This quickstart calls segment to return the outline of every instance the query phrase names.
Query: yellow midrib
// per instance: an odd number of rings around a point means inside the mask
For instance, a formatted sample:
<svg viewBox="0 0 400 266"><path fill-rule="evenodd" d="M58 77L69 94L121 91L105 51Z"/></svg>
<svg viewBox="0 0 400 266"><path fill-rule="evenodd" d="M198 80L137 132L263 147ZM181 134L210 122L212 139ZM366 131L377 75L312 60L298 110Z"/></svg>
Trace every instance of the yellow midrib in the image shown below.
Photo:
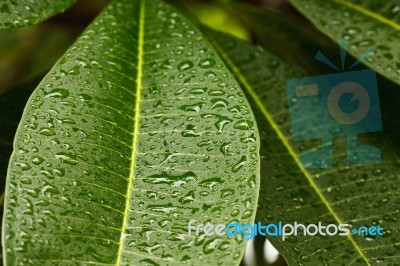
<svg viewBox="0 0 400 266"><path fill-rule="evenodd" d="M127 191L124 215L124 220L122 225L119 248L116 261L116 265L121 265L121 261L123 253L123 249L125 237L125 233L128 221L128 217L131 203L131 195L133 187L134 173L138 142L139 128L140 104L142 89L143 63L144 32L145 2L144 0L141 0L140 5L139 17L138 40L138 59L137 74L136 83L137 87L136 96L135 108L134 121L134 128L132 144L133 144L130 168L130 173Z"/></svg>
<svg viewBox="0 0 400 266"><path fill-rule="evenodd" d="M384 17L379 14L369 10L359 5L354 4L350 2L342 0L334 0L334 1L347 7L357 11L365 15L373 18L374 19L390 26L397 30L400 30L400 24L399 24L394 21L388 19Z"/></svg>
<svg viewBox="0 0 400 266"><path fill-rule="evenodd" d="M342 224L343 223L334 211L327 200L321 192L319 188L305 168L301 167L301 163L295 152L290 145L273 119L260 100L255 92L240 71L236 66L230 59L228 55L219 47L220 46L213 41L214 45L216 48L233 71L237 77L246 89L257 105L269 123L277 134L279 139L280 139L291 156L299 167L301 171L326 207L338 224ZM368 260L362 252L350 234L349 233L348 238L352 244L360 255L360 256L369 266L371 265Z"/></svg>

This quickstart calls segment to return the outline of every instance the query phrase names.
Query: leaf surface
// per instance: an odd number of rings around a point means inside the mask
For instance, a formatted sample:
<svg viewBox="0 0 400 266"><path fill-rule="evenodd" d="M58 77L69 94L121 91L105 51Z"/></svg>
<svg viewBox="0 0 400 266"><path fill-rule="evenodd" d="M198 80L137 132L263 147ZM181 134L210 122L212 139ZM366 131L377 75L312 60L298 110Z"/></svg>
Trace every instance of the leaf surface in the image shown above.
<svg viewBox="0 0 400 266"><path fill-rule="evenodd" d="M8 0L0 2L0 29L17 28L29 25L33 25L65 11L66 9L74 4L76 0L40 0L36 1L22 0L17 1L13 0Z"/></svg>
<svg viewBox="0 0 400 266"><path fill-rule="evenodd" d="M227 224L232 221L253 222L259 187L259 136L250 107L239 86L210 44L181 16L161 1L121 0L112 3L92 24L46 76L30 98L17 133L14 152L9 166L5 200L4 247L6 264L42 265L46 264L147 265L200 265L220 263L230 265L239 263L245 246L244 239L225 236L188 235L188 221L195 218L197 223Z"/></svg>
<svg viewBox="0 0 400 266"><path fill-rule="evenodd" d="M0 122L2 125L0 129L0 190L3 195L5 182L6 178L9 159L13 149L13 141L16 130L22 115L23 110L26 103L28 99L34 88L34 87L29 84L14 89L0 96ZM31 83L36 85L40 82Z"/></svg>
<svg viewBox="0 0 400 266"><path fill-rule="evenodd" d="M299 152L313 148L318 148L318 141L296 142L292 140L288 106L285 85L288 78L305 76L304 72L294 69L277 58L250 45L220 33L210 32L209 35L220 54L240 82L246 93L253 108L261 136L261 188L256 222L261 220L264 224L281 222L291 224L295 222L307 225L311 223L325 225L347 223L356 228L363 226L379 225L384 228L384 236L368 237L351 234L347 236L305 236L301 234L289 237L284 242L281 237L272 236L267 237L291 265L366 265L374 265L380 262L390 266L398 260L400 249L398 221L400 214L398 204L400 200L399 181L399 157L398 126L398 111L391 107L399 100L398 86L389 82L382 82L381 97L385 131L381 133L371 133L361 136L360 142L371 144L380 149L382 153L382 161L377 164L346 164L346 138L337 139L333 148L334 167L330 169L307 169L300 167Z"/></svg>
<svg viewBox="0 0 400 266"><path fill-rule="evenodd" d="M2 222L4 201L4 194L7 171L9 161L13 148L13 142L15 133L23 112L24 107L30 95L39 82L39 80L31 80L31 82L12 89L12 90L4 94L0 95L0 123L3 125L0 129L0 195L0 204L1 216L0 220ZM2 260L2 253L0 256L0 265L3 265Z"/></svg>
<svg viewBox="0 0 400 266"><path fill-rule="evenodd" d="M323 32L336 41L343 38L349 41L349 47L348 51L356 57L360 57L370 48L373 53L370 57L366 59L365 64L387 78L400 85L400 47L398 44L400 41L400 27L399 2L396 0L380 1L366 0L302 0L289 0L292 4ZM353 62L347 62L345 66L349 67Z"/></svg>

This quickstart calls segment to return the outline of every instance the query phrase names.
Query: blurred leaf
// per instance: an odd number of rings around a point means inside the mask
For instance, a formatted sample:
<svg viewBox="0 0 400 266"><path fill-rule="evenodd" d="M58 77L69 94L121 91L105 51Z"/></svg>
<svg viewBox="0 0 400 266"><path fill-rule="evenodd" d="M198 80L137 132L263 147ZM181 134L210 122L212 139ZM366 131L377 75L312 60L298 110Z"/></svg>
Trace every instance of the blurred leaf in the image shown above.
<svg viewBox="0 0 400 266"><path fill-rule="evenodd" d="M265 9L257 8L249 5L237 3L233 4L226 4L226 9L234 16L240 18L249 29L257 43L266 51L280 58L293 66L306 70L311 73L320 72L322 64L315 64L314 56L318 50L323 50L326 55L333 59L334 63L336 58L341 59L338 55L338 49L336 44L332 50L332 41L328 38L302 21ZM331 71L330 67L325 69Z"/></svg>
<svg viewBox="0 0 400 266"><path fill-rule="evenodd" d="M325 225L347 223L357 227L364 225L379 225L385 229L384 236L375 238L352 235L345 237L336 235L328 237L299 235L282 241L280 237L268 237L274 246L280 251L290 265L375 265L380 262L390 266L397 261L400 254L398 234L400 230L398 223L400 212L398 205L400 201L399 183L400 151L398 137L399 119L399 114L390 101L398 87L396 86L390 90L385 87L382 99L388 104L381 107L384 118L385 132L370 134L361 137L361 143L370 143L381 149L383 158L379 164L350 165L344 162L346 157L345 146L346 138L339 138L334 146L334 169L305 169L299 166L299 155L301 151L316 147L317 142L310 141L300 143L292 141L285 85L287 79L305 74L296 70L275 57L263 52L248 44L216 32L209 32L214 45L242 85L252 105L261 136L261 187L257 220L261 220L265 223L294 223L311 224L320 222Z"/></svg>
<svg viewBox="0 0 400 266"><path fill-rule="evenodd" d="M10 1L9 0L5 1L0 1L0 29L4 29L17 28L38 23L64 11L69 7L74 4L76 0L37 0L33 1L27 0L14 0Z"/></svg>
<svg viewBox="0 0 400 266"><path fill-rule="evenodd" d="M243 24L240 20L230 14L226 8L224 3L220 1L197 1L189 2L182 0L164 0L173 5L183 14L188 17L193 21L196 21L196 23L201 23L213 29L221 31L232 35L244 40L249 40L250 38L248 30Z"/></svg>
<svg viewBox="0 0 400 266"><path fill-rule="evenodd" d="M76 38L77 33L69 28L65 26L43 24L33 27L29 27L17 30L8 30L0 31L0 94L17 85L26 83L49 70L59 58L73 42Z"/></svg>
<svg viewBox="0 0 400 266"><path fill-rule="evenodd" d="M4 245L6 264L110 264L123 265L214 264L216 260L221 264L234 265L239 263L246 244L243 238L232 238L227 235L207 238L188 235L188 221L196 217L196 223L226 224L231 221L249 223L254 219L259 183L258 133L250 107L239 86L216 53L199 32L180 15L160 1L122 0L114 2L96 19L46 76L30 98L19 127L8 173L5 198Z"/></svg>
<svg viewBox="0 0 400 266"><path fill-rule="evenodd" d="M241 39L249 40L249 35L246 28L236 18L231 16L224 7L223 5L218 4L218 2L211 2L206 5L202 6L199 8L194 9L196 12L199 19L203 24L208 26L214 29L217 29L235 36Z"/></svg>
<svg viewBox="0 0 400 266"><path fill-rule="evenodd" d="M370 47L374 55L366 59L365 64L378 72L382 75L400 84L400 52L399 48L400 38L400 8L398 0L375 1L370 0L289 0L302 13L315 24L315 26L325 33L335 41L342 38L348 40L350 45L348 51L356 57L362 56ZM346 64L350 66L353 62Z"/></svg>

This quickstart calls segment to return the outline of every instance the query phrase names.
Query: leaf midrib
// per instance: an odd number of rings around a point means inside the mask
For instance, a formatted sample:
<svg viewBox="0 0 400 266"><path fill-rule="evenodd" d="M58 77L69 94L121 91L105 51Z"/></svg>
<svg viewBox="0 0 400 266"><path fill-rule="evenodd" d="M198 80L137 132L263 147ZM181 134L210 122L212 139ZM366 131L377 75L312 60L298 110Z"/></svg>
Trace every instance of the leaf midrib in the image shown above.
<svg viewBox="0 0 400 266"><path fill-rule="evenodd" d="M394 21L388 19L384 17L377 13L367 9L359 5L351 3L347 1L341 0L334 0L336 3L341 4L372 18L389 26L397 30L400 30L400 24L399 24Z"/></svg>
<svg viewBox="0 0 400 266"><path fill-rule="evenodd" d="M220 54L224 60L232 70L236 77L243 85L246 90L255 102L258 107L269 123L291 156L298 166L300 166L301 162L285 137L279 127L274 121L270 113L266 109L257 95L240 71L232 61L227 53L211 38L209 38L213 44L216 49ZM314 181L308 172L303 167L299 167L299 168L306 178L310 185L314 190L329 212L339 225L344 223L341 220L336 214L328 201L325 197L321 192L319 187ZM361 249L351 236L350 233L347 237L350 241L361 258L366 262L368 266L371 266Z"/></svg>
<svg viewBox="0 0 400 266"><path fill-rule="evenodd" d="M138 33L138 54L137 58L136 95L134 121L134 130L132 138L132 151L130 168L130 172L127 191L126 195L126 199L123 224L122 224L119 248L116 261L116 265L121 265L122 256L125 237L125 233L127 226L131 202L131 196L133 188L134 174L137 151L139 131L140 102L141 98L142 88L143 66L143 59L144 51L143 53L144 41L145 1L141 0L140 3Z"/></svg>

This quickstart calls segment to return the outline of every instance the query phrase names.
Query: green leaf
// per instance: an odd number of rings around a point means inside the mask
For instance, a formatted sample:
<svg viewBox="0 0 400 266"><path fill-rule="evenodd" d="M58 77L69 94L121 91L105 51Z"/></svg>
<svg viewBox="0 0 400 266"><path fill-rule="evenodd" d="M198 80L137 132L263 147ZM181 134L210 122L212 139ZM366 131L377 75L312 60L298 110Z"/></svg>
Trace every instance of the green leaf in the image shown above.
<svg viewBox="0 0 400 266"><path fill-rule="evenodd" d="M322 70L323 64L315 64L314 56L318 50L324 51L324 54L330 58L336 64L336 58L341 59L338 56L338 45L332 45L332 41L324 35L304 21L280 14L267 9L256 8L247 4L233 3L231 4L226 4L226 7L234 17L239 17L252 33L253 39L266 51L278 57L291 65L309 72L314 73ZM331 67L326 67L326 71L332 72Z"/></svg>
<svg viewBox="0 0 400 266"><path fill-rule="evenodd" d="M371 144L379 148L382 153L382 161L378 164L362 164L350 165L345 162L346 155L345 138L338 138L333 149L334 167L330 169L306 169L299 166L299 152L319 146L317 141L295 142L291 139L289 114L285 86L286 79L305 75L275 57L261 51L250 45L217 33L209 33L220 53L243 87L253 108L261 136L261 185L259 205L256 221L261 220L265 223L298 223L307 224L320 222L324 225L347 223L357 228L361 226L379 225L384 228L384 236L374 238L354 235L345 236L305 236L300 234L296 237L289 237L284 241L279 237L269 237L269 239L285 258L290 265L362 265L375 265L380 262L388 266L398 261L400 254L400 244L398 222L400 214L398 206L400 201L399 182L400 157L398 135L399 114L393 107L399 100L398 86L385 82L381 94L383 121L385 133L371 133L361 136L360 142Z"/></svg>
<svg viewBox="0 0 400 266"><path fill-rule="evenodd" d="M76 0L44 0L30 1L26 0L18 1L11 1L7 0L0 3L0 29L15 28L36 24L53 16L63 12L69 7L73 5Z"/></svg>
<svg viewBox="0 0 400 266"><path fill-rule="evenodd" d="M144 264L157 265L184 264L193 265L216 264L234 265L240 262L246 242L242 237L188 235L188 221L195 218L197 223L227 224L233 220L248 224L254 220L259 184L259 136L250 107L239 86L212 47L197 30L171 8L159 1L121 0L112 3L91 25L54 67L31 96L18 129L14 150L8 171L5 201L4 246L6 265L21 264L27 265L60 264L133 265Z"/></svg>
<svg viewBox="0 0 400 266"><path fill-rule="evenodd" d="M400 42L400 17L398 14L399 5L397 0L378 1L364 0L332 0L328 1L324 0L290 0L295 6L302 13L309 19L322 31L336 41L341 38L349 40L349 47L348 51L356 57L359 57L370 48L374 54L364 62L366 65L400 85L400 56L398 43ZM353 62L349 62L346 64L348 68Z"/></svg>
<svg viewBox="0 0 400 266"><path fill-rule="evenodd" d="M39 82L39 81L32 81L31 83L15 88L8 92L0 96L0 122L2 125L0 128L0 187L1 195L4 191L5 183L6 178L9 159L13 149L13 144L14 136L16 132L18 124L20 120L26 103L30 95L35 87Z"/></svg>
<svg viewBox="0 0 400 266"><path fill-rule="evenodd" d="M25 105L29 97L33 90L39 82L38 80L25 85L15 88L8 92L0 96L0 122L2 125L0 129L0 200L0 221L2 221L4 201L4 193L8 162L13 149L13 139ZM2 254L0 254L0 265L3 265L2 260Z"/></svg>

